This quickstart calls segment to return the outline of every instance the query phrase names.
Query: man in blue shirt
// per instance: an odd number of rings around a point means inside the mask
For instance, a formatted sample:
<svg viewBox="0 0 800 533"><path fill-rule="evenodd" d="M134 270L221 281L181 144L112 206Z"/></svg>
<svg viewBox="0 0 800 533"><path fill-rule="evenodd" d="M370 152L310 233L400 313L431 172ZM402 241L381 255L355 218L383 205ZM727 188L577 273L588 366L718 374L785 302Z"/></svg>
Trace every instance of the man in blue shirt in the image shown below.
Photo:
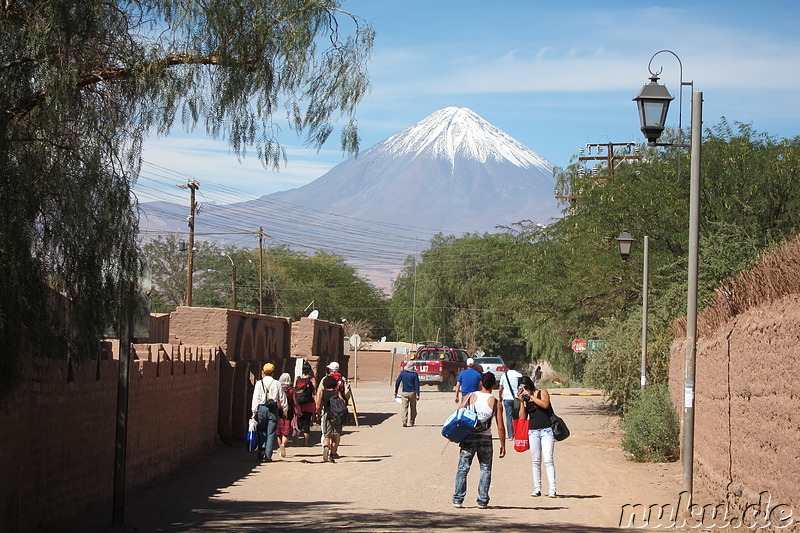
<svg viewBox="0 0 800 533"><path fill-rule="evenodd" d="M457 379L457 383L455 391L455 402L459 403L459 394L465 395L470 394L479 390L481 381L481 373L474 368L474 360L470 357L467 361L467 369L460 372Z"/></svg>
<svg viewBox="0 0 800 533"><path fill-rule="evenodd" d="M418 374L415 371L414 363L409 361L397 378L394 390L394 396L397 397L400 384L402 383L402 419L403 427L407 427L414 426L417 413L416 404L420 396L420 387ZM409 406L410 408L410 419L409 416Z"/></svg>

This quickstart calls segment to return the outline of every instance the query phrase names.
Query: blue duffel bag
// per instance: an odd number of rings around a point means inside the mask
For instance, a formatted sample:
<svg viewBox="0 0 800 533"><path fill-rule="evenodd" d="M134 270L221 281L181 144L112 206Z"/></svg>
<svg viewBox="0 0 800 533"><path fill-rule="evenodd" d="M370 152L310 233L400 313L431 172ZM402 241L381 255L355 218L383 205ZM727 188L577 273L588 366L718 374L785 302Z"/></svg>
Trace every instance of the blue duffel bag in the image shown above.
<svg viewBox="0 0 800 533"><path fill-rule="evenodd" d="M442 428L442 435L452 442L459 443L472 433L478 422L478 417L476 412L472 406L459 408L446 419Z"/></svg>

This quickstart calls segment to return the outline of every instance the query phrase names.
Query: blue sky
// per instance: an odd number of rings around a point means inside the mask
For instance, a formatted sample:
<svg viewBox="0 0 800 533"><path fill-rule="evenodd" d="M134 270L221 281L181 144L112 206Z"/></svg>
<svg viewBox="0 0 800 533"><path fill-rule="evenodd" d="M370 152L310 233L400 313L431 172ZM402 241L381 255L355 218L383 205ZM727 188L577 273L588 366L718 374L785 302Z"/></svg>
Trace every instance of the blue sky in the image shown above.
<svg viewBox="0 0 800 533"><path fill-rule="evenodd" d="M704 92L704 127L716 126L722 118L752 124L756 130L778 137L800 136L800 5L794 1L745 1L593 2L394 0L344 0L342 8L364 17L376 30L375 48L369 67L372 89L356 113L364 150L446 106L467 107L558 166L565 166L585 143L643 141L633 98L648 79L648 63L653 53L666 48L676 53L683 63L683 81L694 81L694 90ZM178 131L166 138L148 140L144 153L146 164L137 190L141 201L157 199L185 202L187 196L170 185L192 177L202 183L216 184L221 193L205 200L224 202L262 195L305 185L345 159L339 149L337 132L319 153L306 147L290 132L280 139L287 148L289 163L277 173L263 168L253 152L242 161L230 153L225 142L211 140L200 129L190 134ZM670 113L669 125L678 126L679 63L670 54L660 54L653 62L654 69L663 68L661 80L676 98ZM688 87L683 94L683 124L688 128L691 96Z"/></svg>

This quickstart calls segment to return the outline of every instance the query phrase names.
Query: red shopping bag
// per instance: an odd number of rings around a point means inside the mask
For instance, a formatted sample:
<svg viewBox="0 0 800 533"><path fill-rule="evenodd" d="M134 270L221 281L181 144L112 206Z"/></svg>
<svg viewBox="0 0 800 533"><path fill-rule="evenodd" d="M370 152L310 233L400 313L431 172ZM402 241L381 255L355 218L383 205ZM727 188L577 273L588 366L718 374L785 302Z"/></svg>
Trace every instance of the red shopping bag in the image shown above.
<svg viewBox="0 0 800 533"><path fill-rule="evenodd" d="M528 434L529 428L529 419L514 419L513 424L514 436L515 440L514 445L514 449L518 452L523 452L529 450L529 438Z"/></svg>

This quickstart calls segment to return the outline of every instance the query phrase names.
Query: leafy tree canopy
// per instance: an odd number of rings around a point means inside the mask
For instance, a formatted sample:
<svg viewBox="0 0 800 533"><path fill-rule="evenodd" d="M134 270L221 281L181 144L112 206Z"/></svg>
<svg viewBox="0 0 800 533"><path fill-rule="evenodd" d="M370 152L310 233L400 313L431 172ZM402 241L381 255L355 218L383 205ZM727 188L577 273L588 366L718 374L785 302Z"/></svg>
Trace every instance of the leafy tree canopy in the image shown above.
<svg viewBox="0 0 800 533"><path fill-rule="evenodd" d="M16 374L18 357L26 337L43 340L42 356L81 358L94 351L96 338L119 318L134 289L140 271L136 242L137 216L131 205L131 186L139 171L141 142L149 130L166 134L177 122L188 130L200 125L212 136L225 138L240 157L253 145L266 166L277 166L284 156L277 137L284 119L314 147L321 147L339 120L343 120L342 147L351 152L358 146L354 109L368 88L365 65L374 39L371 27L358 17L341 10L337 0L195 1L191 0L41 1L0 3L0 199L3 215L0 225L1 274L4 280L0 293L0 337L6 350L0 360L0 392L7 392Z"/></svg>

